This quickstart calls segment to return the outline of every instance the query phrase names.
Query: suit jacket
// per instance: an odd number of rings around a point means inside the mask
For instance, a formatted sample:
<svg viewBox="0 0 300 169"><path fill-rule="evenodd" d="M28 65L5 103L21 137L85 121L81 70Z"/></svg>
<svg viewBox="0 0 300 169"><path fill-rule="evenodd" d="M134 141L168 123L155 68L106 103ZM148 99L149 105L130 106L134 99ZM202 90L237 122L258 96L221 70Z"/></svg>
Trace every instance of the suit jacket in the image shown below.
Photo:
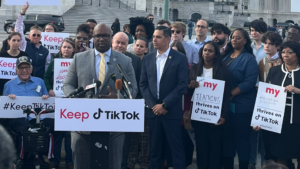
<svg viewBox="0 0 300 169"><path fill-rule="evenodd" d="M157 104L165 103L168 113L163 117L171 119L182 119L182 95L186 92L188 85L188 65L187 61L186 56L170 48L170 52L164 67L160 82L159 99L157 97L157 78L156 57L157 53L153 52L149 54L144 57L143 62L140 83L140 87L141 91L146 103L146 118L154 118L155 116L152 110L152 107Z"/></svg>
<svg viewBox="0 0 300 169"><path fill-rule="evenodd" d="M137 84L139 84L141 71L142 62L141 58L131 53L127 52L124 54L132 59L132 65L135 73L135 77L137 82ZM136 97L137 99L142 98L141 93L139 89L139 85L138 87L138 93Z"/></svg>
<svg viewBox="0 0 300 169"><path fill-rule="evenodd" d="M98 79L96 74L95 65L95 48L87 51L75 54L74 58L70 66L66 77L64 83L63 90L65 95L66 95L73 91L80 86L84 87L84 88L88 85L93 83L93 79ZM124 72L128 77L132 85L132 89L131 93L133 98L135 98L138 90L137 87L134 70L132 66L131 59L128 57L116 51L111 50L111 54L109 63L104 82L98 90L98 95L108 95L109 91L107 89L107 85L116 92L115 83L110 77L110 73L115 73L117 78L122 78L116 66L117 63L120 64Z"/></svg>

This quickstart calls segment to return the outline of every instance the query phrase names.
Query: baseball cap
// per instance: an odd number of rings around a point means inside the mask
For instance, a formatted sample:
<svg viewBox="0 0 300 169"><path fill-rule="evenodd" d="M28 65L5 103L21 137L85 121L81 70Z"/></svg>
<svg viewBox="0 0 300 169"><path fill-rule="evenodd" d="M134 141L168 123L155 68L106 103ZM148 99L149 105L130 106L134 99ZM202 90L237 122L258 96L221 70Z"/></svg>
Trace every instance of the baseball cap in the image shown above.
<svg viewBox="0 0 300 169"><path fill-rule="evenodd" d="M31 59L27 56L22 56L18 58L16 62L17 68L20 64L24 63L28 63L26 64L32 65L32 59Z"/></svg>

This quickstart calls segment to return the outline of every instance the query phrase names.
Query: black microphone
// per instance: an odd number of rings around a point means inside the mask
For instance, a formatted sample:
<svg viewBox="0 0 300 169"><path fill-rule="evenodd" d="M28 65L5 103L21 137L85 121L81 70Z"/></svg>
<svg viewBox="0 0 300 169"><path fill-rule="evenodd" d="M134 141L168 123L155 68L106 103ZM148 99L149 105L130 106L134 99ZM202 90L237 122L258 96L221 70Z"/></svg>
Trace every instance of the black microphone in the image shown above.
<svg viewBox="0 0 300 169"><path fill-rule="evenodd" d="M96 83L95 89L93 90L95 90L94 93L96 95L98 91L98 88L100 88L102 84L101 81L100 81L97 79L93 79L93 83Z"/></svg>
<svg viewBox="0 0 300 169"><path fill-rule="evenodd" d="M85 90L73 96L72 98L85 98L86 94L89 90Z"/></svg>
<svg viewBox="0 0 300 169"><path fill-rule="evenodd" d="M78 87L78 88L73 91L74 92L69 93L66 97L67 98L71 97L77 94L78 94L78 93L83 91L83 87Z"/></svg>
<svg viewBox="0 0 300 169"><path fill-rule="evenodd" d="M128 77L127 76L124 72L121 66L120 64L119 66L118 62L116 65L123 79L130 85L131 84Z"/></svg>

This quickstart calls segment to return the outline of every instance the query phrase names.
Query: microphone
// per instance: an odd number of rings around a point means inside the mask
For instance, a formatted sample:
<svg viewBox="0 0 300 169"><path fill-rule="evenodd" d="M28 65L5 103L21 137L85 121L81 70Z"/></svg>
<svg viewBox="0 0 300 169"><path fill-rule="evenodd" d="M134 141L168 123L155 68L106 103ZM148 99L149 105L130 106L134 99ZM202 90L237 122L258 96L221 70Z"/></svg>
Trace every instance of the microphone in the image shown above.
<svg viewBox="0 0 300 169"><path fill-rule="evenodd" d="M73 96L72 98L83 98L87 95L85 94L90 90L85 90Z"/></svg>
<svg viewBox="0 0 300 169"><path fill-rule="evenodd" d="M84 98L86 95L86 93L88 98L92 98L95 92L95 89L97 85L100 86L101 86L101 82L100 81L96 81L98 82L85 86L87 87L82 91L73 96L72 98Z"/></svg>
<svg viewBox="0 0 300 169"><path fill-rule="evenodd" d="M131 84L128 77L127 76L124 72L121 66L120 64L119 66L118 62L116 65L123 79L130 85Z"/></svg>
<svg viewBox="0 0 300 169"><path fill-rule="evenodd" d="M115 87L117 90L117 96L119 100L120 98L120 91L122 88L122 80L121 79L117 79L115 83Z"/></svg>
<svg viewBox="0 0 300 169"><path fill-rule="evenodd" d="M122 87L120 91L120 92L124 97L125 98L129 98L127 91L125 90L123 86ZM116 84L116 79L117 81L116 76L116 75L117 74L113 73L109 75L111 76L110 77Z"/></svg>
<svg viewBox="0 0 300 169"><path fill-rule="evenodd" d="M78 88L74 90L74 91L69 93L66 97L67 98L69 98L77 94L78 94L78 93L83 91L83 87L78 87Z"/></svg>

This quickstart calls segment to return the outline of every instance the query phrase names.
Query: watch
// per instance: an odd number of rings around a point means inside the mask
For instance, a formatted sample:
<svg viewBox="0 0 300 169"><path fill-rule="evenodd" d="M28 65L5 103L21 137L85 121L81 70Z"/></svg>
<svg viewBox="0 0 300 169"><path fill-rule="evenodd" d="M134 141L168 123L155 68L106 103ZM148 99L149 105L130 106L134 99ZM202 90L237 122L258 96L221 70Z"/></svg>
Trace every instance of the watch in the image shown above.
<svg viewBox="0 0 300 169"><path fill-rule="evenodd" d="M162 106L165 110L166 109L166 105L164 101L162 104Z"/></svg>

